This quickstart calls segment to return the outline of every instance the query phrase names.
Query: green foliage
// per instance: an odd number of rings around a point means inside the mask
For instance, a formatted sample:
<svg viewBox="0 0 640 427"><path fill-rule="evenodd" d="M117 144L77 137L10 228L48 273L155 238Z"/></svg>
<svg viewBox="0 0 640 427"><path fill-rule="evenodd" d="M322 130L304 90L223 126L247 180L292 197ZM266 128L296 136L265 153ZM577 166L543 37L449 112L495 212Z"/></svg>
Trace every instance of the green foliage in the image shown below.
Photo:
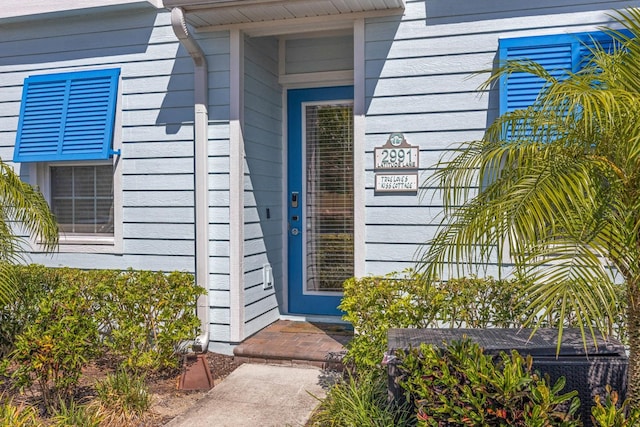
<svg viewBox="0 0 640 427"><path fill-rule="evenodd" d="M3 427L36 427L41 425L37 420L37 416L35 408L28 406L21 405L19 406L13 404L11 400L0 396L0 419Z"/></svg>
<svg viewBox="0 0 640 427"><path fill-rule="evenodd" d="M358 370L379 369L387 344L387 333L390 328L458 327L477 328L495 327L514 328L523 327L529 318L536 316L539 326L556 327L562 322L569 326L577 326L581 320L575 313L563 311L563 306L558 306L542 315L533 311L529 304L531 299L528 283L521 280L500 280L474 277L428 282L422 276L410 270L401 275L394 273L382 277L376 276L347 280L344 285L344 296L340 308L345 312L344 319L352 323L356 332L354 339L350 343L346 361L353 363ZM609 301L611 312L615 314L616 323L608 323L611 335L625 340L624 297L612 296ZM624 294L624 286L617 286L615 291Z"/></svg>
<svg viewBox="0 0 640 427"><path fill-rule="evenodd" d="M145 421L147 417L147 412L151 403L151 397L146 386L144 377L134 376L122 367L113 374L108 375L105 379L96 384L97 400L92 403L92 407L101 419L101 427L118 427L148 425Z"/></svg>
<svg viewBox="0 0 640 427"><path fill-rule="evenodd" d="M21 180L20 176L16 174L12 167L0 160L0 260L7 262L21 261L24 257L24 247L29 245L24 236L25 232L38 242L45 251L52 252L57 248L58 240L58 228L56 220L42 194L35 188ZM17 298L17 290L16 283L4 268L0 266L0 305L11 302Z"/></svg>
<svg viewBox="0 0 640 427"><path fill-rule="evenodd" d="M326 427L330 426L341 427L398 427L415 425L415 417L409 404L397 406L388 400L386 383L382 377L368 373L357 377L351 376L335 384L331 389L312 418L310 426L315 427Z"/></svg>
<svg viewBox="0 0 640 427"><path fill-rule="evenodd" d="M195 301L205 290L195 285L193 276L187 273L174 272L168 275L161 273L129 270L117 276L116 280L104 283L100 290L98 316L101 322L101 330L104 335L104 342L111 352L122 359L125 366L131 369L149 371L178 368L180 360L177 347L180 342L195 337L200 323L195 312Z"/></svg>
<svg viewBox="0 0 640 427"><path fill-rule="evenodd" d="M629 400L619 404L619 398L617 392L613 390L609 385L606 386L607 396L603 405L600 396L596 396L594 405L591 410L592 414L592 420L595 427L633 427L640 424L640 410L636 408L629 408Z"/></svg>
<svg viewBox="0 0 640 427"><path fill-rule="evenodd" d="M629 394L633 406L640 408L640 249L640 137L640 8L631 8L615 14L616 25L626 31L608 30L616 40L611 49L599 45L583 47L590 54L579 71L566 70L561 79L539 64L528 60L503 62L480 89L489 90L502 79L523 73L542 82L542 89L532 106L504 113L490 125L481 140L461 143L459 149L447 150L424 186L439 189L444 211L439 230L425 246L417 269L429 277L458 276L477 271L478 266L492 264L501 269L514 270L530 282L530 306L535 316L529 319L532 324L546 316L537 316L560 308L579 317L584 341L597 329L606 334L615 319L610 303L617 281L626 282L630 353Z"/></svg>
<svg viewBox="0 0 640 427"><path fill-rule="evenodd" d="M144 377L133 376L124 369L120 368L114 374L110 374L103 380L99 381L96 385L96 390L98 399L102 408L108 408L114 411L118 411L130 415L141 415L149 409L151 402L151 397L148 391Z"/></svg>
<svg viewBox="0 0 640 427"><path fill-rule="evenodd" d="M41 303L47 300L50 307L56 298L76 296L86 302L87 317L94 321L100 333L101 343L96 347L102 352L109 351L130 369L151 370L173 369L179 366L180 357L177 351L178 344L197 335L199 324L195 311L196 298L206 291L195 284L193 276L187 273L177 272L166 274L161 272L139 271L92 270L86 271L69 268L47 268L37 265L24 266L9 266L11 273L22 290L22 297L0 310L0 355L5 355L14 347L14 341L23 334L38 335L34 325L36 318L43 316ZM25 325L31 325L29 333L25 329Z"/></svg>
<svg viewBox="0 0 640 427"><path fill-rule="evenodd" d="M381 277L350 278L344 284L344 296L339 308L345 312L343 319L351 323L356 333L349 346L345 362L353 362L358 370L374 369L379 366L387 344L387 333L390 328L425 327L432 325L436 321L438 296L434 293L434 289L410 274L400 277L394 274Z"/></svg>
<svg viewBox="0 0 640 427"><path fill-rule="evenodd" d="M28 267L9 264L3 264L2 268L10 275L17 291L16 298L4 305L0 310L0 358L6 357L13 348L14 339L21 333L26 325L34 322L38 312L38 306L43 297L55 286L57 281L53 278L52 270L40 265L32 265Z"/></svg>
<svg viewBox="0 0 640 427"><path fill-rule="evenodd" d="M73 401L66 403L61 400L55 413L51 418L53 427L96 427L100 426L103 417L92 408L86 405L80 405Z"/></svg>
<svg viewBox="0 0 640 427"><path fill-rule="evenodd" d="M82 369L95 354L98 347L98 331L90 299L82 297L83 291L79 283L71 282L58 287L40 302L35 320L26 326L20 335L16 337L14 350L10 354L11 360L17 364L17 368L13 373L14 387L21 389L31 386L35 383L39 389L48 411L52 412L60 401L69 402L82 373Z"/></svg>
<svg viewBox="0 0 640 427"><path fill-rule="evenodd" d="M574 416L579 404L576 391L561 394L565 379L559 379L553 387L531 370L532 358L524 358L514 351L510 355L503 353L496 358L486 355L478 345L467 340L450 343L444 350L423 344L419 349L412 349L406 354L399 352L398 381L405 391L409 400L415 402L419 426L459 425L464 426L525 426L529 427L556 426L568 427L582 425Z"/></svg>
<svg viewBox="0 0 640 427"><path fill-rule="evenodd" d="M35 386L39 389L48 412L53 413L61 402L65 405L69 405L85 365L98 356L108 353L121 361L122 366L139 371L159 371L178 367L180 359L177 349L179 343L197 336L199 322L195 313L196 298L205 291L196 285L191 274L177 272L166 275L160 272L96 270L89 271L67 268L48 268L33 266L11 266L14 276L24 290L24 298L4 307L0 314L0 343L8 356L3 364L3 372L10 374L9 385L21 390Z"/></svg>

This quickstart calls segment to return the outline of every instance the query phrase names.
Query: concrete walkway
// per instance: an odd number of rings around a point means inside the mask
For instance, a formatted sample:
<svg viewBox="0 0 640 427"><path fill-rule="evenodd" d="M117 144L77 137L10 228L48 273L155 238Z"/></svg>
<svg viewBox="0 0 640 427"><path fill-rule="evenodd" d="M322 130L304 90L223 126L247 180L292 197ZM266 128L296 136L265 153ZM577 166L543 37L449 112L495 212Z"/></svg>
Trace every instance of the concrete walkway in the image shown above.
<svg viewBox="0 0 640 427"><path fill-rule="evenodd" d="M295 427L304 426L319 402L314 396L321 398L326 395L326 386L331 380L330 375L318 368L269 365L265 364L243 364L210 391L188 411L169 422L166 427L191 427L196 426L219 427L256 427Z"/></svg>

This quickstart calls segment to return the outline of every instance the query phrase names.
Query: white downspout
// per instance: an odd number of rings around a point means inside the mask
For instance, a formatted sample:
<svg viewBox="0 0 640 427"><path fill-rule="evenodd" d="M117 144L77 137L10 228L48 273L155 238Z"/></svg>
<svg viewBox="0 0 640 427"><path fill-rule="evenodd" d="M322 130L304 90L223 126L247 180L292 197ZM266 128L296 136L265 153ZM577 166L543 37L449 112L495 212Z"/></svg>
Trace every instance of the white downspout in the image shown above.
<svg viewBox="0 0 640 427"><path fill-rule="evenodd" d="M183 9L177 6L171 10L171 21L174 32L181 43L186 49L194 61L194 180L195 226L195 260L196 282L207 290L206 294L199 297L197 303L197 315L200 320L202 333L195 340L192 347L195 352L207 352L209 344L209 298L208 294L209 270L208 187L208 68L205 54L189 32L186 22Z"/></svg>

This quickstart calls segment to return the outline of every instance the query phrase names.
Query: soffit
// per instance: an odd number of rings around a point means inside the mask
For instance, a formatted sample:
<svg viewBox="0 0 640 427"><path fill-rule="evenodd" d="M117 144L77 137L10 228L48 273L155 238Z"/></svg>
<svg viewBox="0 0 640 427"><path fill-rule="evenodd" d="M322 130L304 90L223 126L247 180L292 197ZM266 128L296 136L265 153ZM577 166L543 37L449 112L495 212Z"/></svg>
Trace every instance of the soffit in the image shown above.
<svg viewBox="0 0 640 427"><path fill-rule="evenodd" d="M253 26L281 22L285 23L302 19L335 18L339 19L368 13L377 14L387 14L401 12L404 8L404 0L163 0L164 6L168 8L181 7L185 10L187 21L199 31L215 30L223 27L242 26Z"/></svg>

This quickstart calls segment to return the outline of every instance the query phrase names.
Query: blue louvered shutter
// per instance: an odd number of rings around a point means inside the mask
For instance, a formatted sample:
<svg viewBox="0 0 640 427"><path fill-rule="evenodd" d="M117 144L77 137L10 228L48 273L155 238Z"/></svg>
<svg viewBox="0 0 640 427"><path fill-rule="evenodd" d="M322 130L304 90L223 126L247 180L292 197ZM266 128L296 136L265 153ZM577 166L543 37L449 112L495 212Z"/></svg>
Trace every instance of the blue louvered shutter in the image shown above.
<svg viewBox="0 0 640 427"><path fill-rule="evenodd" d="M500 40L499 55L500 63L504 64L507 60L531 60L539 63L557 79L562 79L567 71L577 72L581 68L586 65L591 54L589 48L597 43L607 51L611 51L614 43L611 35L604 32L590 32L547 36L537 36ZM518 109L526 108L534 103L543 86L543 81L533 75L522 73L515 73L509 76L502 76L500 80L500 114ZM626 30L622 32L628 34Z"/></svg>
<svg viewBox="0 0 640 427"><path fill-rule="evenodd" d="M617 48L620 48L620 42L614 39L610 34L603 32L598 32L594 33L585 33L581 34L581 42L578 48L579 61L578 68L587 65L588 61L592 55L590 49L598 45L604 50L609 53L613 53L615 44ZM620 30L620 33L627 36L631 36L631 33L627 30Z"/></svg>
<svg viewBox="0 0 640 427"><path fill-rule="evenodd" d="M562 79L567 70L573 70L576 59L572 40L564 36L552 36L548 37L531 37L501 40L500 47L500 57L501 63L511 60L530 60L539 63L556 78ZM500 82L500 114L518 109L523 109L533 104L540 92L544 83L542 79L527 73L514 73L508 76L502 76Z"/></svg>
<svg viewBox="0 0 640 427"><path fill-rule="evenodd" d="M43 162L73 160L94 160L107 159L113 155L112 144L116 111L117 91L120 69L106 69L89 71L32 76L25 79L14 156L14 162Z"/></svg>

